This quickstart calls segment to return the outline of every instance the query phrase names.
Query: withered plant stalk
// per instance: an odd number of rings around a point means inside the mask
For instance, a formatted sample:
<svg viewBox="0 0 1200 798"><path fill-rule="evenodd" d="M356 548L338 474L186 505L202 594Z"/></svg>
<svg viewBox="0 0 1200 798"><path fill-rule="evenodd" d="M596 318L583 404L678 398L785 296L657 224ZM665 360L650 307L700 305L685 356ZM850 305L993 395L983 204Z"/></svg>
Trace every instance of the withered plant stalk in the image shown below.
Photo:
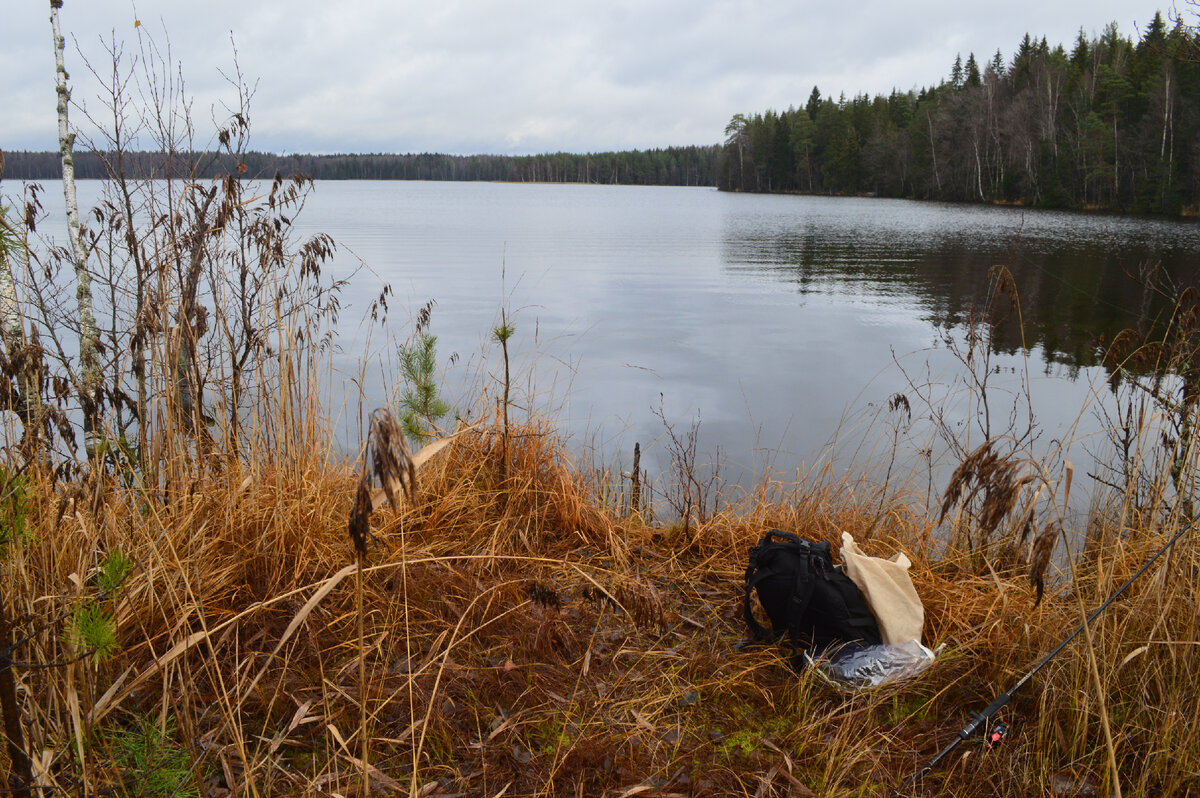
<svg viewBox="0 0 1200 798"><path fill-rule="evenodd" d="M31 762L26 750L20 710L17 700L12 664L14 637L3 588L0 584L0 712L3 716L3 724L10 768L8 787L15 798L30 798L33 781Z"/></svg>
<svg viewBox="0 0 1200 798"><path fill-rule="evenodd" d="M393 511L400 514L402 498L411 502L416 488L416 470L401 423L389 409L378 408L371 413L362 465L348 524L349 532L356 554L356 609L360 698L360 758L364 794L370 794L369 749L365 631L364 627L363 582L367 546L370 535L370 516L373 508L370 486L373 475L378 480ZM408 614L407 581L407 559L402 530L401 571L405 618L406 653L410 670L408 680L410 714L415 720L415 706L412 700L412 653ZM412 779L415 786L417 776L416 750L414 746Z"/></svg>

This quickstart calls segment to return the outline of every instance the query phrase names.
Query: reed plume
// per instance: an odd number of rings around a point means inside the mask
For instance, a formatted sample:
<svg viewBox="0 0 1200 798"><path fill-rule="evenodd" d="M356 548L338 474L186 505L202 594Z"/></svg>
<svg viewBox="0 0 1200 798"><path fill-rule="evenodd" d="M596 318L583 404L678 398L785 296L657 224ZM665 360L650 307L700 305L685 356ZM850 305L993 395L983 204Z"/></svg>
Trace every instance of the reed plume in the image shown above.
<svg viewBox="0 0 1200 798"><path fill-rule="evenodd" d="M364 472L357 485L354 502L349 517L349 534L357 555L364 558L367 550L367 542L370 532L370 515L372 510L370 498L370 490L367 484L366 473Z"/></svg>
<svg viewBox="0 0 1200 798"><path fill-rule="evenodd" d="M400 506L399 499L401 494L411 501L416 488L416 468L401 424L392 412L385 408L377 408L371 413L369 436L372 442L372 460L374 471L393 509L398 511Z"/></svg>
<svg viewBox="0 0 1200 798"><path fill-rule="evenodd" d="M367 544L370 534L370 516L373 509L371 485L372 477L377 478L388 501L395 511L399 511L401 495L411 502L416 488L416 468L401 425L392 412L385 408L378 408L371 412L365 460L370 466L361 469L348 522L349 534L358 556L365 557Z"/></svg>
<svg viewBox="0 0 1200 798"><path fill-rule="evenodd" d="M996 439L989 439L965 457L953 473L945 490L938 523L942 522L953 507L959 504L970 509L977 497L982 496L976 515L980 536L977 544L984 545L1001 523L1016 507L1024 487L1040 479L1037 473L1021 474L1027 460L1009 455L1002 455L993 448Z"/></svg>
<svg viewBox="0 0 1200 798"><path fill-rule="evenodd" d="M1051 554L1054 548L1058 537L1059 529L1058 523L1052 520L1046 523L1042 531L1035 539L1033 543L1030 561L1029 576L1031 584L1036 590L1035 607L1040 604L1044 594L1044 576L1050 562Z"/></svg>

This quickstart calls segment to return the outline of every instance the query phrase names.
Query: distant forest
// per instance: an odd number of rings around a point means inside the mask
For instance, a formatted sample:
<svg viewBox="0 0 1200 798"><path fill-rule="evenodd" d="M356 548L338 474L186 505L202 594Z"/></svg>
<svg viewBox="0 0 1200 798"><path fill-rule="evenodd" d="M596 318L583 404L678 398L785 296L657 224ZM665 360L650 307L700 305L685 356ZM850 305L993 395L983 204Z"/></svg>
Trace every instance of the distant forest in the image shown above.
<svg viewBox="0 0 1200 798"><path fill-rule="evenodd" d="M529 156L410 154L279 155L257 152L246 152L241 159L247 175L263 177L301 173L317 179L493 181L522 182L565 182L646 185L714 186L722 149L718 145L588 154L559 153ZM128 177L160 177L168 170L174 175L195 173L201 179L231 174L238 166L231 154L181 154L167 160L162 153L123 153L123 170ZM19 180L50 180L62 177L59 152L4 152L4 178ZM81 179L104 179L114 172L112 154L80 151L75 156L76 176Z"/></svg>
<svg viewBox="0 0 1200 798"><path fill-rule="evenodd" d="M193 175L204 179L239 172L255 178L302 173L317 179L498 181L710 186L732 191L842 194L1200 215L1200 32L1177 19L1170 27L1159 12L1137 41L1122 35L1114 22L1098 37L1078 36L1071 50L1025 36L1008 62L999 50L982 64L973 53L956 58L949 76L935 87L874 96L827 98L815 86L804 106L733 117L726 128L724 144L585 154L557 153L525 156L421 154L278 155L251 151L238 157L228 153L122 153L125 176ZM3 152L5 179L50 180L62 175L58 152ZM104 178L114 173L112 153L80 151L75 158L79 178Z"/></svg>
<svg viewBox="0 0 1200 798"><path fill-rule="evenodd" d="M814 88L804 107L733 117L728 126L718 184L723 190L849 194L959 201L990 201L1052 207L1114 209L1172 214L1200 212L1200 36L1179 20L1170 28L1158 13L1137 42L1121 35L1113 23L1096 39L1080 34L1070 50L1025 37L1008 63L999 51L982 65L973 54L956 59L948 80L917 92L833 100Z"/></svg>

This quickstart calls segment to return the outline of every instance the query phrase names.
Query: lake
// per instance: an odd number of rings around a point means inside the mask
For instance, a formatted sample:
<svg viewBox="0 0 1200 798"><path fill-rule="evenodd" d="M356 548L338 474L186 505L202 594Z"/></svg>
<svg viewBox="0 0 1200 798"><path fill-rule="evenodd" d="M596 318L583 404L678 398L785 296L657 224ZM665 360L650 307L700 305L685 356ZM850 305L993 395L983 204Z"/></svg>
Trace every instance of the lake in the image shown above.
<svg viewBox="0 0 1200 798"><path fill-rule="evenodd" d="M929 449L937 460L946 450L928 425L902 423L887 402L903 392L917 419L936 413L969 444L981 443L978 408L961 388L968 370L945 342L962 336L964 318L984 300L991 266L1008 264L1020 290L1025 349L1017 323L997 331L989 368L992 432L1002 432L1014 402L1027 392L1041 432L1038 446L1056 448L1076 462L1102 453L1106 374L1097 364L1097 342L1136 322L1144 291L1132 277L1144 263L1159 263L1177 278L1195 279L1200 251L1200 225L1184 221L877 199L729 194L701 188L418 182L321 182L301 217L305 229L329 232L340 242L339 269L368 264L356 277L348 299L361 311L387 281L396 292L387 338L347 329L346 352L369 353L368 390L382 403L395 376L394 345L411 332L413 311L435 299L432 321L450 395L463 408L485 387L494 398L502 360L490 334L504 305L517 331L511 342L518 405L553 414L583 460L627 468L635 441L652 469L670 465L666 420L681 440L695 422L702 457L719 456L725 480L748 485L768 466L788 474L832 464L833 471L884 465L894 437L911 453Z"/></svg>
<svg viewBox="0 0 1200 798"><path fill-rule="evenodd" d="M788 476L821 469L885 471L895 445L901 472L935 494L956 462L948 435L969 447L982 442L983 410L966 386L973 372L988 379L988 421L994 434L1026 426L1030 407L1038 425L1032 455L1055 462L1071 458L1086 496L1085 474L1110 456L1104 432L1113 406L1097 344L1154 312L1136 275L1146 264L1158 264L1177 281L1195 282L1200 270L1200 225L1187 221L877 199L733 194L702 188L424 182L320 182L296 223L302 232L329 232L340 244L334 270L353 277L346 291L333 389L342 440L357 440L357 384L364 386L366 408L390 401L396 381L396 345L412 334L414 313L431 299L445 394L460 411L477 418L495 404L502 366L499 348L490 336L504 306L517 332L510 341L516 414L532 410L554 417L582 464L628 469L635 441L651 474L671 466L669 424L682 442L696 423L698 460L718 462L725 482L749 486L769 468ZM991 266L1007 264L1021 293L1021 324L1007 322L995 330L987 355L965 364L964 323L985 300ZM395 292L385 327L359 322L386 282ZM52 184L44 197L50 216L41 231L63 230L60 195ZM99 194L99 183L82 182L81 206ZM895 394L904 394L912 416L891 406Z"/></svg>

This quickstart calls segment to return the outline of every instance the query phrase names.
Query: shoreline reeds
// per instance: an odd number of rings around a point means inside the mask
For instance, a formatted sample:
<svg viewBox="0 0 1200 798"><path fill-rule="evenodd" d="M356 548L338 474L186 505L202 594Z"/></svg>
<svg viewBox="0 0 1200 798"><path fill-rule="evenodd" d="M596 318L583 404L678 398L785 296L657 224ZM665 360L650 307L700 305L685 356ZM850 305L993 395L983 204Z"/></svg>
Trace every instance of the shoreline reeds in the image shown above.
<svg viewBox="0 0 1200 798"><path fill-rule="evenodd" d="M875 496L856 505L836 483L766 486L693 525L683 546L675 527L612 511L585 485L547 421L514 424L504 467L497 434L469 430L425 464L413 500L373 513L374 541L359 570L344 529L358 485L353 468L312 447L257 464L228 463L158 496L132 495L109 479L96 503L82 494L59 508L62 485L40 471L23 477L23 538L7 540L4 564L8 610L23 630L13 656L36 785L68 794L141 794L137 746L177 776L181 795L359 794L366 778L379 794L562 795L867 795L888 793L952 736L967 713L984 705L1134 570L1171 525L1164 519L1092 536L1104 543L1078 552L1073 579L1052 584L1041 603L1025 574L980 566L965 541L938 543L934 519L896 502L880 515ZM1082 640L1053 662L1005 715L1014 731L996 754L974 751L926 778L924 794L1058 794L1112 789L1101 717L1112 722L1112 750L1125 795L1182 794L1193 787L1200 746L1195 738L1197 542L1191 536L1091 629L1095 674ZM781 650L738 650L744 635L738 612L745 550L770 526L833 541L845 529L871 553L908 552L927 616L926 643L944 647L935 667L917 680L865 692L841 692L786 667ZM64 633L74 607L100 601L114 620L119 642L110 657L90 658ZM110 597L93 595L106 553L119 549L139 565ZM370 761L352 745L356 729L370 729ZM348 578L357 569L363 609Z"/></svg>

